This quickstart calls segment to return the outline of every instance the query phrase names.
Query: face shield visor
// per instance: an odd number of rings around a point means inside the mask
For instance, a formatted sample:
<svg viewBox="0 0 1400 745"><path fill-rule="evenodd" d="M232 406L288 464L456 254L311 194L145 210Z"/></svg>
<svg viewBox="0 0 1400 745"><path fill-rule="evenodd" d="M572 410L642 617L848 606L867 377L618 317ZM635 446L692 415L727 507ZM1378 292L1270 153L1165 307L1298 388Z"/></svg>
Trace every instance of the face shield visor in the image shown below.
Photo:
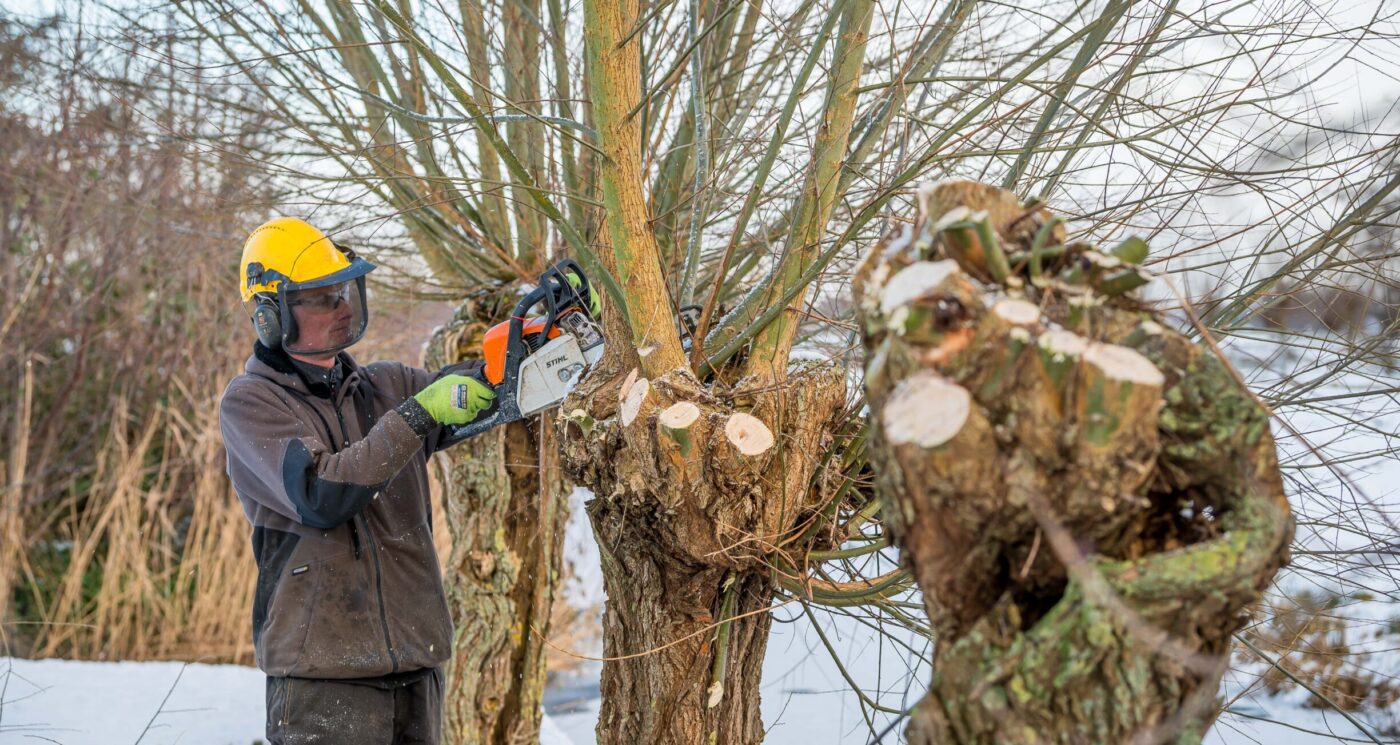
<svg viewBox="0 0 1400 745"><path fill-rule="evenodd" d="M309 356L334 354L358 342L366 332L368 321L365 276L374 267L358 257L347 267L331 275L312 281L280 287L280 307L283 335L283 349L290 353Z"/></svg>

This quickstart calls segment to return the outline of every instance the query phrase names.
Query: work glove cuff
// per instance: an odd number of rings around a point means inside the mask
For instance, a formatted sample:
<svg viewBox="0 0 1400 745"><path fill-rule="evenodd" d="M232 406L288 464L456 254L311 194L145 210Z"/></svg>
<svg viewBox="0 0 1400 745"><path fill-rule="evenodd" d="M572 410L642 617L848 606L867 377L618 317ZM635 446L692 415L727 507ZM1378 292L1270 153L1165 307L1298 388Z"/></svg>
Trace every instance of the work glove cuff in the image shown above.
<svg viewBox="0 0 1400 745"><path fill-rule="evenodd" d="M420 438L424 437L439 425L429 412L415 398L409 397L395 409L409 426Z"/></svg>

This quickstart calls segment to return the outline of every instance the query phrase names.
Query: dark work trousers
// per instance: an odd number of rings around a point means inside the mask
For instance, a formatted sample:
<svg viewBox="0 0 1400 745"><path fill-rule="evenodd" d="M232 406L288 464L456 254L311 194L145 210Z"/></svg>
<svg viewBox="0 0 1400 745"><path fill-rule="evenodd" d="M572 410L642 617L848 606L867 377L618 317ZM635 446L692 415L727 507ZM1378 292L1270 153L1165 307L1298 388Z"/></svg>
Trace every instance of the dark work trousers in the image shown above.
<svg viewBox="0 0 1400 745"><path fill-rule="evenodd" d="M439 745L441 736L443 674L440 669L434 669L410 682L373 683L270 677L267 683L267 735L270 745Z"/></svg>

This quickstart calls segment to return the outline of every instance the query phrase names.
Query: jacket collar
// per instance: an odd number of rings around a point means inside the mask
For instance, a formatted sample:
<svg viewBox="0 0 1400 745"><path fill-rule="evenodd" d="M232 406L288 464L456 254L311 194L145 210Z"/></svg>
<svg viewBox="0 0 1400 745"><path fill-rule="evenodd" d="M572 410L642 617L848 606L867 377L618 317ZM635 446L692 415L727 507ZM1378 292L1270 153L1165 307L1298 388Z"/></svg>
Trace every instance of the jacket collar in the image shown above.
<svg viewBox="0 0 1400 745"><path fill-rule="evenodd" d="M245 372L265 378L292 391L325 399L331 398L332 390L321 381L309 382L299 370L293 360L281 349L272 349L255 340L253 354L245 364ZM336 356L343 372L342 381L335 392L338 404L348 391L360 380L359 368L347 352L342 351Z"/></svg>

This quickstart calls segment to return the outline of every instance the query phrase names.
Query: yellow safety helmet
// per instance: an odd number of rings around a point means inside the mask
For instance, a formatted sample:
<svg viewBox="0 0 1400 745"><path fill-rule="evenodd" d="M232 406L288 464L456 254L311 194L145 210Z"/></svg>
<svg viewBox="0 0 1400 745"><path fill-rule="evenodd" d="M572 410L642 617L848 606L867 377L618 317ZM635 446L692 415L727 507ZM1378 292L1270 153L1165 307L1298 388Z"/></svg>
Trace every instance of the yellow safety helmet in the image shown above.
<svg viewBox="0 0 1400 745"><path fill-rule="evenodd" d="M243 300L255 302L252 319L259 338L267 346L304 354L332 353L350 346L363 335L368 319L364 277L376 267L350 250L336 244L318 229L298 218L278 217L253 230L244 244L241 262L241 295ZM352 314L348 329L334 338L303 339L298 324L298 314L291 310L304 302L300 298L327 294L336 285L345 285L338 293ZM340 305L334 303L317 305L334 311Z"/></svg>
<svg viewBox="0 0 1400 745"><path fill-rule="evenodd" d="M324 279L353 267L354 255L338 247L318 229L303 220L290 217L278 217L254 229L244 244L241 265L243 280L241 291L243 301L251 301L257 293L277 294L282 282L300 285Z"/></svg>

